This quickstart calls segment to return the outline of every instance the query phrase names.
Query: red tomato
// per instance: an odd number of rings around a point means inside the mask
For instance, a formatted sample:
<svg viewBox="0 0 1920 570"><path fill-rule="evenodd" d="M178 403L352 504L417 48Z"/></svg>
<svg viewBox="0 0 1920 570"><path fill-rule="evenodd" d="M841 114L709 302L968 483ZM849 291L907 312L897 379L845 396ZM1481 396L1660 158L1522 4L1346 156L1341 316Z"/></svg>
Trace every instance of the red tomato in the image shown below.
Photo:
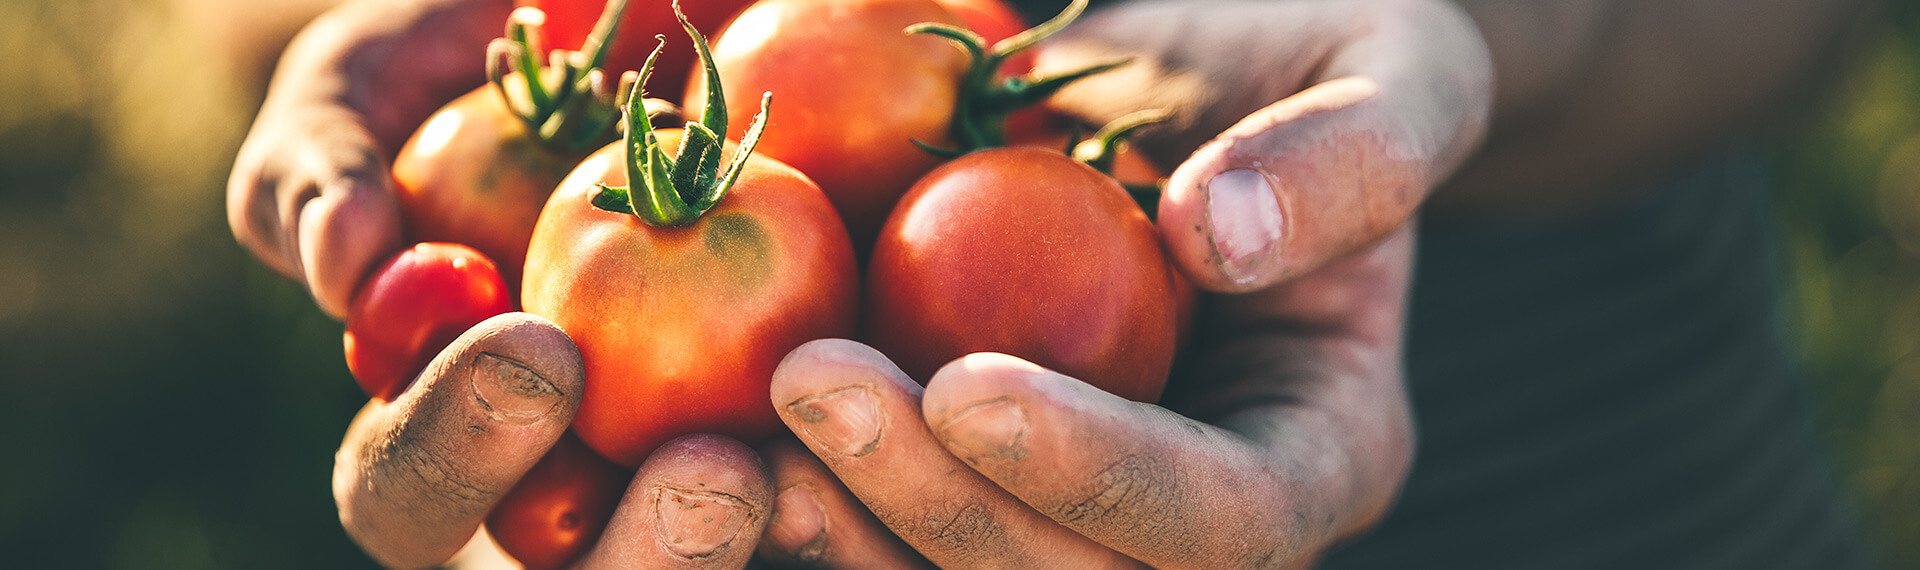
<svg viewBox="0 0 1920 570"><path fill-rule="evenodd" d="M550 192L589 151L565 152L541 143L527 130L522 121L509 110L499 92L491 84L462 96L433 114L405 144L393 163L393 175L408 235L415 241L441 241L467 244L497 261L511 294L515 296L531 230Z"/></svg>
<svg viewBox="0 0 1920 570"><path fill-rule="evenodd" d="M1165 257L1155 227L1116 181L1058 152L1027 146L974 151L933 170L907 193L881 232L868 270L865 337L915 378L924 383L937 368L964 354L991 350L1018 356L1136 401L1153 401L1159 397L1174 358L1179 308L1177 274Z"/></svg>
<svg viewBox="0 0 1920 570"><path fill-rule="evenodd" d="M464 245L447 243L421 243L399 253L374 270L370 279L361 286L351 304L343 338L347 364L359 384L369 395L389 402L405 390L431 359L466 330L488 318L511 310L505 286L492 260Z"/></svg>
<svg viewBox="0 0 1920 570"><path fill-rule="evenodd" d="M905 27L922 22L959 23L954 16L932 0L762 0L747 8L714 39L712 51L726 93L753 94L771 91L779 98L779 108L756 151L791 165L818 183L844 220L854 241L864 249L901 193L941 160L911 144L911 139L951 147L949 130L967 57L941 37L903 34ZM752 106L734 105L729 117L736 139L753 114ZM704 101L704 78L691 81L686 101Z"/></svg>
<svg viewBox="0 0 1920 570"><path fill-rule="evenodd" d="M505 552L530 570L565 568L576 561L596 542L608 523L633 474L599 456L569 432L500 500L487 516L486 529Z"/></svg>
<svg viewBox="0 0 1920 570"><path fill-rule="evenodd" d="M609 77L618 77L626 71L640 69L654 46L653 35L664 34L675 38L682 30L674 15L671 0L631 0L622 19L621 27L605 66ZM606 4L605 0L516 0L516 5L540 7L548 16L544 31L548 48L578 50L602 13ZM672 97L684 92L683 82L694 67L695 54L692 48L683 44L670 44L656 62L654 78L649 82L649 96ZM703 30L717 29L753 0L683 0L680 7L694 25Z"/></svg>
<svg viewBox="0 0 1920 570"><path fill-rule="evenodd" d="M582 353L588 380L574 430L587 445L621 465L635 467L658 445L683 434L711 432L753 442L778 432L782 426L766 397L773 369L788 351L811 339L851 336L856 308L856 268L844 228L817 186L795 169L756 154L747 161L736 186L705 215L684 226L653 227L632 215L599 210L591 204L600 184L622 186L628 183L623 143L615 143L587 158L554 192L533 234L521 297L528 311L552 320L570 335ZM664 149L679 149L680 130L658 131Z"/></svg>

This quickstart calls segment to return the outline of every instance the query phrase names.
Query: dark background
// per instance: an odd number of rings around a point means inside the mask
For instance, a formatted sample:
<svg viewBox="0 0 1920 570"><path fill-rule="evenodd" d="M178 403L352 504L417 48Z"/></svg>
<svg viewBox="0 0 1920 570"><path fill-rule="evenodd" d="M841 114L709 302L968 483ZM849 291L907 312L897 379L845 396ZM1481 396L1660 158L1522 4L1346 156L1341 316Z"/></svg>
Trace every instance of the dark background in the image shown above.
<svg viewBox="0 0 1920 570"><path fill-rule="evenodd" d="M371 565L341 531L330 496L331 453L362 398L340 359L340 325L321 314L299 288L255 263L231 238L224 215L224 185L232 159L261 96L273 56L296 27L333 0L15 0L0 3L0 436L0 566L24 568L345 568ZM1785 230L1786 296L1830 447L1890 567L1920 567L1920 5L1894 1L1845 79L1816 111L1780 120L1778 214Z"/></svg>

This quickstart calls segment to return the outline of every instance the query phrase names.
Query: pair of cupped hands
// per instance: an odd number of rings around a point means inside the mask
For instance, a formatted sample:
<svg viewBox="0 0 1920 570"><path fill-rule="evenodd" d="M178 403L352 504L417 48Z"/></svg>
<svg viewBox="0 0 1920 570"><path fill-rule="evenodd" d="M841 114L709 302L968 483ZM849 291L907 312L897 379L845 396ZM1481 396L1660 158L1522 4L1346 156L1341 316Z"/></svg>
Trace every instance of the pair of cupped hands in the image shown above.
<svg viewBox="0 0 1920 570"><path fill-rule="evenodd" d="M1128 56L1134 64L1064 90L1050 105L1097 123L1143 108L1171 109L1175 119L1138 144L1175 169L1157 210L1166 249L1181 270L1209 294L1196 337L1160 406L1131 402L1011 356L976 353L945 366L922 388L871 347L847 340L819 340L797 347L776 369L767 398L794 435L752 447L714 434L685 436L661 447L641 466L584 567L742 567L754 559L834 567L1284 567L1309 565L1324 549L1378 521L1390 506L1412 459L1412 427L1400 370L1400 341L1413 246L1407 223L1423 198L1479 144L1491 103L1490 63L1484 43L1468 16L1441 0L1383 0L1360 2L1139 2L1100 8L1039 49L1042 69ZM325 312L340 317L360 277L404 244L386 165L402 140L433 108L480 83L483 47L512 7L507 0L351 2L317 19L288 47L229 184L229 217L236 235L261 261L304 284ZM573 420L587 378L567 334L538 316L514 312L488 320L460 336L395 402L372 402L355 417L337 455L333 483L342 523L369 555L392 567L442 564L470 540L491 506L555 443Z"/></svg>

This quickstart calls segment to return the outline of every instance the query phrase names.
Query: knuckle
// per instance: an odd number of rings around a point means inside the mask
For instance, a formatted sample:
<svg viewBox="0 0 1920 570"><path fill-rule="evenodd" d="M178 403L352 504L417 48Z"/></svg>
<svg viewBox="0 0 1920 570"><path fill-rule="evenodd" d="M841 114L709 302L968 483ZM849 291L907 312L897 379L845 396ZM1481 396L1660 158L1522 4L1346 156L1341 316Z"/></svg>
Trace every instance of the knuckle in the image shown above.
<svg viewBox="0 0 1920 570"><path fill-rule="evenodd" d="M396 492L385 497L391 500L401 500L409 503L403 507L417 522L430 523L468 518L477 510L483 510L497 500L499 493L471 482L470 474L451 458L450 450L430 442L391 438L382 442L370 453L377 480Z"/></svg>
<svg viewBox="0 0 1920 570"><path fill-rule="evenodd" d="M1186 494L1172 482L1179 479L1161 476L1166 467L1139 454L1128 454L1111 463L1082 485L1068 492L1065 500L1057 502L1045 512L1057 522L1095 538L1109 538L1131 544L1151 545L1153 551L1187 555L1199 555L1202 547L1195 533L1177 526L1186 519L1177 515Z"/></svg>
<svg viewBox="0 0 1920 570"><path fill-rule="evenodd" d="M910 512L874 508L874 513L886 526L919 548L961 555L985 553L1006 543L1008 533L991 510L974 498L962 496L924 502Z"/></svg>

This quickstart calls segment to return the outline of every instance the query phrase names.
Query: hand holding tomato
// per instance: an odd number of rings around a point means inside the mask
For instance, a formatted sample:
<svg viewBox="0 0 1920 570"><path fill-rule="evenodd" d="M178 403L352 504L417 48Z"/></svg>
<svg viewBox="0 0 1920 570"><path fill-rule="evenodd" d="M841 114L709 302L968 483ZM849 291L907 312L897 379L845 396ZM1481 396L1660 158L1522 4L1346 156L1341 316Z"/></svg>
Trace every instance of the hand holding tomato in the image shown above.
<svg viewBox="0 0 1920 570"><path fill-rule="evenodd" d="M326 313L343 319L354 291L374 265L403 247L399 207L391 186L388 164L405 139L435 108L483 81L486 43L497 35L512 5L503 1L429 2L360 1L341 5L309 25L287 48L259 114L239 153L228 186L228 218L236 237L267 265L305 285Z"/></svg>
<svg viewBox="0 0 1920 570"><path fill-rule="evenodd" d="M332 486L344 529L375 560L394 568L418 568L442 564L468 543L489 513L523 477L547 477L529 472L556 445L576 414L584 389L584 366L567 335L545 319L523 313L508 313L480 323L438 355L413 387L391 402L372 400L353 421L336 457ZM587 566L619 567L738 568L752 555L771 508L772 490L765 466L747 446L721 436L697 435L672 440L654 452L622 486L604 536L585 551ZM489 528L498 533L565 530L536 515L494 521ZM529 541L565 542L569 537L520 536Z"/></svg>
<svg viewBox="0 0 1920 570"><path fill-rule="evenodd" d="M922 555L941 567L1103 567L1214 568L1305 566L1329 545L1366 529L1384 516L1411 464L1412 421L1400 375L1399 339L1412 256L1412 232L1402 230L1375 247L1329 264L1316 273L1257 293L1214 299L1201 334L1208 341L1170 381L1164 408L1117 397L1093 385L1011 356L981 352L954 361L933 374L924 389L874 349L845 340L819 340L794 351L775 373L770 398L783 419L819 463L798 462L776 471L777 506L761 550L773 557L833 568L876 559L910 560Z"/></svg>
<svg viewBox="0 0 1920 570"><path fill-rule="evenodd" d="M1123 400L1081 381L1006 355L974 354L941 367L922 389L876 350L844 341L817 341L794 352L776 373L771 399L803 444L822 460L812 475L837 477L847 491L817 485L797 494L781 474L779 505L810 504L777 512L762 550L827 566L842 565L888 547L871 536L887 531L934 564L1005 566L1299 567L1309 565L1327 547L1376 523L1390 507L1412 459L1411 419L1399 365L1413 238L1406 221L1428 192L1476 148L1491 101L1486 49L1470 22L1447 3L1416 1L1383 3L1128 3L1094 13L1041 49L1041 69L1066 69L1119 56L1135 57L1135 64L1067 87L1054 104L1099 124L1146 107L1172 109L1175 120L1141 145L1167 163L1180 163L1159 206L1159 223L1172 256L1203 288L1223 292L1204 301L1194 353L1177 369L1162 407Z"/></svg>

